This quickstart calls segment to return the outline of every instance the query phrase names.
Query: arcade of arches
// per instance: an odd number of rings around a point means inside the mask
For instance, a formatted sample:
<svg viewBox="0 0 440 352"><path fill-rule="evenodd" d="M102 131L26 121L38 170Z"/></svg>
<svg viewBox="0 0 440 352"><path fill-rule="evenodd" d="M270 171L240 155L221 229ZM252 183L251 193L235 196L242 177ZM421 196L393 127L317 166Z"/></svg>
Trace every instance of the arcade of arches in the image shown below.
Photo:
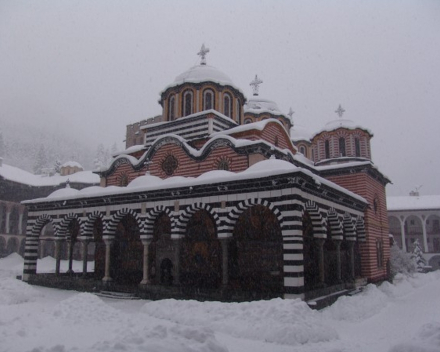
<svg viewBox="0 0 440 352"><path fill-rule="evenodd" d="M87 237L81 234L81 227L78 219L72 218L68 223L63 237L54 235L52 226L50 222L44 225L40 234L40 245L46 242L51 243L56 259L56 274L60 276L60 259L64 258L69 260L68 274L72 274L72 260L83 259L83 277L130 286L145 284L152 286L177 286L195 289L210 290L226 289L232 292L249 292L256 297L274 297L283 295L284 287L284 255L282 230L279 221L270 208L262 205L253 205L242 212L237 219L231 236L227 238L219 238L215 220L210 212L204 209L197 209L188 219L182 239L172 238L172 219L165 210L157 214L154 221L152 237L147 239L142 236L139 221L134 214L126 214L117 221L113 235L104 234L103 220L98 216L93 222L91 236ZM345 239L333 240L330 227L326 238L315 238L311 216L305 211L302 219L303 243L303 253L301 262L304 266L304 286L306 291L353 281L360 273L360 261L356 241L349 241ZM44 241L47 234L56 241ZM95 266L87 264L93 261Z"/></svg>

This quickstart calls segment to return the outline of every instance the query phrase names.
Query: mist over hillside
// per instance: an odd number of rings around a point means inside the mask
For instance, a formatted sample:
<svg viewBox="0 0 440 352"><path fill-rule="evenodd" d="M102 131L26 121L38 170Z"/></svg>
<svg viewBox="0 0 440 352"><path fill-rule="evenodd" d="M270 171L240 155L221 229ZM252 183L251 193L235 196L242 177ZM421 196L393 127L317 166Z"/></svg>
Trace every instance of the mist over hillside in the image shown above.
<svg viewBox="0 0 440 352"><path fill-rule="evenodd" d="M45 168L53 168L57 162L62 164L68 161L76 161L80 163L85 170L92 170L96 168L96 159L98 156L98 150L105 151L106 163L110 158L110 146L101 144L104 141L97 140L96 144L84 141L76 137L69 129L55 128L61 126L41 126L30 123L22 123L14 121L2 119L0 122L0 153L3 158L4 163L33 173L37 173L38 166Z"/></svg>

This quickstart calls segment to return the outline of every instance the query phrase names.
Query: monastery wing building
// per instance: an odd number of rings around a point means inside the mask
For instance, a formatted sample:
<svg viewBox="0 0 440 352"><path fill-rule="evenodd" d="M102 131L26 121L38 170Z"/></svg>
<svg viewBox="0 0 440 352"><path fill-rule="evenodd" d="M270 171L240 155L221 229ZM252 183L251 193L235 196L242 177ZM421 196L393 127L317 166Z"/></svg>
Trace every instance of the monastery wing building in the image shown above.
<svg viewBox="0 0 440 352"><path fill-rule="evenodd" d="M370 131L342 117L343 109L338 107L339 118L329 123L314 136L292 125L291 114L282 113L275 102L260 97L257 90L262 81L256 76L252 82L253 96L249 100L227 75L206 63L207 48L202 47L200 64L181 74L160 93L162 115L127 126L125 151L116 155L108 167L99 171L101 185L77 191L71 188L59 190L47 197L25 202L28 209L25 261L23 279L31 283L88 290L131 290L146 298L189 297L204 299L243 300L275 297L312 299L332 292L353 289L357 283L386 280L389 250L385 187L389 181L371 162ZM37 256L40 232L49 224L55 229L56 249L65 241L70 249L81 242L84 255L83 273L61 272L58 251L55 274L37 274ZM94 261L94 271L90 271L87 259Z"/></svg>

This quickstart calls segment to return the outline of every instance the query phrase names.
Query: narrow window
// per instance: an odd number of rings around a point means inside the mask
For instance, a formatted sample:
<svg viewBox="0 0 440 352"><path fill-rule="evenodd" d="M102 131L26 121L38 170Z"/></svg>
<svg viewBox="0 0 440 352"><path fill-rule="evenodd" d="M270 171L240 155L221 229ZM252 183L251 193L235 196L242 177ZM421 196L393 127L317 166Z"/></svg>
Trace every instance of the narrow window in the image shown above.
<svg viewBox="0 0 440 352"><path fill-rule="evenodd" d="M306 151L304 146L300 146L300 153L302 153L305 157L306 155Z"/></svg>
<svg viewBox="0 0 440 352"><path fill-rule="evenodd" d="M330 159L330 147L329 140L326 140L325 143L325 159Z"/></svg>
<svg viewBox="0 0 440 352"><path fill-rule="evenodd" d="M175 119L175 97L173 96L169 99L168 114L168 120L171 121Z"/></svg>
<svg viewBox="0 0 440 352"><path fill-rule="evenodd" d="M355 155L356 157L360 157L361 155L360 147L360 143L359 138L355 138Z"/></svg>
<svg viewBox="0 0 440 352"><path fill-rule="evenodd" d="M377 265L379 268L383 266L383 242L382 240L378 240L376 243L377 257Z"/></svg>
<svg viewBox="0 0 440 352"><path fill-rule="evenodd" d="M346 156L345 139L344 137L340 137L339 140L339 150L340 156Z"/></svg>
<svg viewBox="0 0 440 352"><path fill-rule="evenodd" d="M193 95L191 91L186 91L183 96L183 116L187 116L192 114L193 110Z"/></svg>
<svg viewBox="0 0 440 352"><path fill-rule="evenodd" d="M214 93L210 90L205 90L203 96L204 101L203 106L204 106L204 110L209 110L214 108Z"/></svg>
<svg viewBox="0 0 440 352"><path fill-rule="evenodd" d="M223 112L224 110L224 115L231 117L231 98L229 94L225 94L224 97L224 107Z"/></svg>

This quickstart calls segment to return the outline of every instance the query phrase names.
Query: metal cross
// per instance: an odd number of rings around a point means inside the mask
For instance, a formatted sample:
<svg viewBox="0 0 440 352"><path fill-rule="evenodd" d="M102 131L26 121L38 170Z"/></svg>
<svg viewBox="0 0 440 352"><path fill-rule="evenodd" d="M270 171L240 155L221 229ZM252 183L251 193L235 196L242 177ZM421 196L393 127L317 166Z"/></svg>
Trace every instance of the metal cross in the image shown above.
<svg viewBox="0 0 440 352"><path fill-rule="evenodd" d="M255 75L255 79L254 80L250 82L250 86L254 87L253 88L253 95L258 97L259 85L264 82L260 79L259 79L257 75Z"/></svg>
<svg viewBox="0 0 440 352"><path fill-rule="evenodd" d="M206 54L210 51L208 47L207 49L203 43L202 46L198 54L201 58L201 65L206 65Z"/></svg>
<svg viewBox="0 0 440 352"><path fill-rule="evenodd" d="M341 104L339 104L339 106L337 110L334 112L338 114L340 118L341 118L343 114L345 111L341 106Z"/></svg>
<svg viewBox="0 0 440 352"><path fill-rule="evenodd" d="M287 115L291 118L292 118L292 117L294 113L294 112L290 106L289 111Z"/></svg>

